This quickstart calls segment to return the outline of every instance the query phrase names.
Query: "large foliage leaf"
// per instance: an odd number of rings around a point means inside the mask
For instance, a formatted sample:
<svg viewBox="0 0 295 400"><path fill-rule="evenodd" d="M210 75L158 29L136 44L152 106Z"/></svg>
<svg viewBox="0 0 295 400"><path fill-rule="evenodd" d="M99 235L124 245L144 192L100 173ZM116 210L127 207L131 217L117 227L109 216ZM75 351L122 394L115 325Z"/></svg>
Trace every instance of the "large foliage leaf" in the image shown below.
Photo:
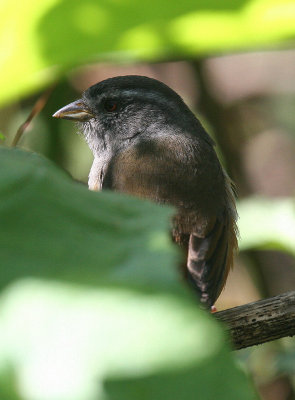
<svg viewBox="0 0 295 400"><path fill-rule="evenodd" d="M170 242L168 233L170 209L113 193L92 193L44 159L34 154L1 148L0 153L0 249L1 257L0 334L0 397L6 400L107 400L159 399L180 400L205 399L247 400L256 398L246 378L237 366L228 348L224 334L216 321L198 307L196 300L180 283L175 266L177 258L175 249Z"/></svg>
<svg viewBox="0 0 295 400"><path fill-rule="evenodd" d="M101 194L88 191L85 185L75 183L67 175L36 154L15 150L1 149L0 165L1 175L0 198L1 226L6 227L0 231L0 246L2 263L7 266L0 278L0 285L5 285L17 277L30 275L53 278L58 277L82 283L99 284L125 282L130 285L143 286L150 290L154 287L171 286L177 282L176 272L170 267L176 254L169 242L167 217L172 210L157 207L148 202L140 202L136 199L105 192ZM145 271L144 277L141 272L142 267ZM87 251L84 250L87 242Z"/></svg>
<svg viewBox="0 0 295 400"><path fill-rule="evenodd" d="M100 1L92 0L45 0L41 1L3 0L0 7L2 17L1 21L0 36L2 62L0 69L0 78L1 88L0 103L24 94L51 80L70 67L94 60L120 60L176 58L219 51L238 49L271 44L295 37L295 9L293 0L208 0L178 2L169 0L124 0L120 1L104 0Z"/></svg>

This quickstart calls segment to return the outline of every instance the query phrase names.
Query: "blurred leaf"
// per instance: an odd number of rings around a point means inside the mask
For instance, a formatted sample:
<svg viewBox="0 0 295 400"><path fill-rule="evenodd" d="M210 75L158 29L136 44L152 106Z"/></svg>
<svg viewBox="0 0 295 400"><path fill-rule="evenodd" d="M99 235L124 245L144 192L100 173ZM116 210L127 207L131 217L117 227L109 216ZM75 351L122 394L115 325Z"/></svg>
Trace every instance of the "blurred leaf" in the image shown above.
<svg viewBox="0 0 295 400"><path fill-rule="evenodd" d="M94 0L49 0L24 2L20 0L3 0L0 7L2 16L1 33L2 65L0 69L1 89L0 104L36 89L54 79L62 72L76 65L96 60L120 60L177 58L228 50L238 49L271 44L295 37L295 6L293 0L210 0L178 2L167 0L118 1L106 0L98 2Z"/></svg>
<svg viewBox="0 0 295 400"><path fill-rule="evenodd" d="M241 238L239 246L242 251L249 248L268 248L286 251L295 256L295 202L293 198L273 199L254 197L240 202L238 208L240 218L239 225Z"/></svg>
<svg viewBox="0 0 295 400"><path fill-rule="evenodd" d="M217 399L222 400L251 399L255 398L249 387L245 378L234 364L220 327L194 304L186 299L170 296L165 292L149 295L134 291L111 289L87 290L54 283L44 283L32 280L21 282L7 290L0 300L1 307L0 330L0 382L2 369L9 365L13 366L22 398L30 400L94 399L112 399L129 400L146 399L193 400L197 397L203 400Z"/></svg>
<svg viewBox="0 0 295 400"><path fill-rule="evenodd" d="M295 372L295 354L294 347L293 345L293 349L288 349L288 353L287 351L277 354L276 359L276 363L275 363L277 370L280 374L290 374L294 376Z"/></svg>
<svg viewBox="0 0 295 400"><path fill-rule="evenodd" d="M0 132L0 141L4 141L6 139L5 135Z"/></svg>
<svg viewBox="0 0 295 400"><path fill-rule="evenodd" d="M0 220L5 229L0 229L1 283L5 287L0 297L0 394L5 392L5 400L107 400L143 400L147 399L192 400L197 397L201 399L251 400L257 398L246 378L237 366L225 342L224 334L215 320L198 307L192 294L180 285L175 265L177 259L175 249L168 239L168 222L171 209L113 193L94 193L74 182L67 175L39 156L21 151L1 148L0 153Z"/></svg>
<svg viewBox="0 0 295 400"><path fill-rule="evenodd" d="M2 148L0 152L0 206L1 226L5 226L5 230L0 230L0 245L1 261L6 267L0 277L0 285L2 286L21 276L39 276L53 278L57 277L77 282L92 284L119 283L123 282L150 290L161 287L178 287L178 273L171 267L177 258L176 248L170 242L168 217L171 213L171 209L157 206L152 203L121 195L115 195L110 192L97 193L89 191L86 186L74 182L68 175L40 156L27 152Z"/></svg>

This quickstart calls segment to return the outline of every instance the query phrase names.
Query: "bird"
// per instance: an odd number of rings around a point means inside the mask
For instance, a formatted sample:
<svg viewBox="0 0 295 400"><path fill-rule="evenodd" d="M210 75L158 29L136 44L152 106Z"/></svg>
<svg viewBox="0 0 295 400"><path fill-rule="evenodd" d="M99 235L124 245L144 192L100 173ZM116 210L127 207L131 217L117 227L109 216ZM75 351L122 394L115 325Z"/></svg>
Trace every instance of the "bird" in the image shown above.
<svg viewBox="0 0 295 400"><path fill-rule="evenodd" d="M233 257L237 247L237 218L235 186L219 162L215 149L215 144L198 119L176 92L164 83L152 78L136 75L128 75L109 78L93 85L83 92L81 98L59 109L52 117L72 120L80 123L80 128L93 154L93 162L89 175L88 187L92 190L101 190L108 189L144 198L160 204L174 205L175 213L172 219L171 229L172 239L185 251L185 259L182 265L182 271L187 282L196 292L202 305L207 308L213 307L224 286L233 263Z"/></svg>

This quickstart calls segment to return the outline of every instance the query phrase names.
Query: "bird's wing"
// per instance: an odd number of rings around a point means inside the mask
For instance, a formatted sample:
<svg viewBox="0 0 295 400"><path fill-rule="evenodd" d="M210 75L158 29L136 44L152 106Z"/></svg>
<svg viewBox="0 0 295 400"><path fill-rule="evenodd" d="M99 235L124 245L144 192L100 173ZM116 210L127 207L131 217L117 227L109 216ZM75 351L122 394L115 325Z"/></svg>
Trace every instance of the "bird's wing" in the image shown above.
<svg viewBox="0 0 295 400"><path fill-rule="evenodd" d="M191 233L188 245L188 253L187 266L190 280L197 289L200 294L201 302L208 306L212 306L218 297L225 284L227 276L233 262L233 255L234 251L237 247L236 232L236 227L235 220L227 209L223 216L216 219L213 229L205 235L200 235L200 233Z"/></svg>

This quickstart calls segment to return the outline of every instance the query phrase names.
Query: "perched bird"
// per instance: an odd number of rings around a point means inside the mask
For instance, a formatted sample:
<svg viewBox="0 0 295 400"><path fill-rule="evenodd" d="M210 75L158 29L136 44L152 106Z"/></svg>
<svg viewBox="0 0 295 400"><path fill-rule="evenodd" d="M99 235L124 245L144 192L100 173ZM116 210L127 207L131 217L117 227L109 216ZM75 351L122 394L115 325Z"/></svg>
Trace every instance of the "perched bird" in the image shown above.
<svg viewBox="0 0 295 400"><path fill-rule="evenodd" d="M204 129L199 121L185 104L179 95L160 81L142 76L131 75L114 77L95 84L86 90L80 99L60 109L52 116L81 122L85 138L95 157L89 175L89 188L93 190L109 189L150 199L161 204L170 204L176 207L176 213L172 222L172 234L174 241L186 250L185 276L198 292L201 302L209 307L213 305L225 284L228 273L233 261L233 253L237 246L236 208L232 183L221 166L214 149L214 143Z"/></svg>

